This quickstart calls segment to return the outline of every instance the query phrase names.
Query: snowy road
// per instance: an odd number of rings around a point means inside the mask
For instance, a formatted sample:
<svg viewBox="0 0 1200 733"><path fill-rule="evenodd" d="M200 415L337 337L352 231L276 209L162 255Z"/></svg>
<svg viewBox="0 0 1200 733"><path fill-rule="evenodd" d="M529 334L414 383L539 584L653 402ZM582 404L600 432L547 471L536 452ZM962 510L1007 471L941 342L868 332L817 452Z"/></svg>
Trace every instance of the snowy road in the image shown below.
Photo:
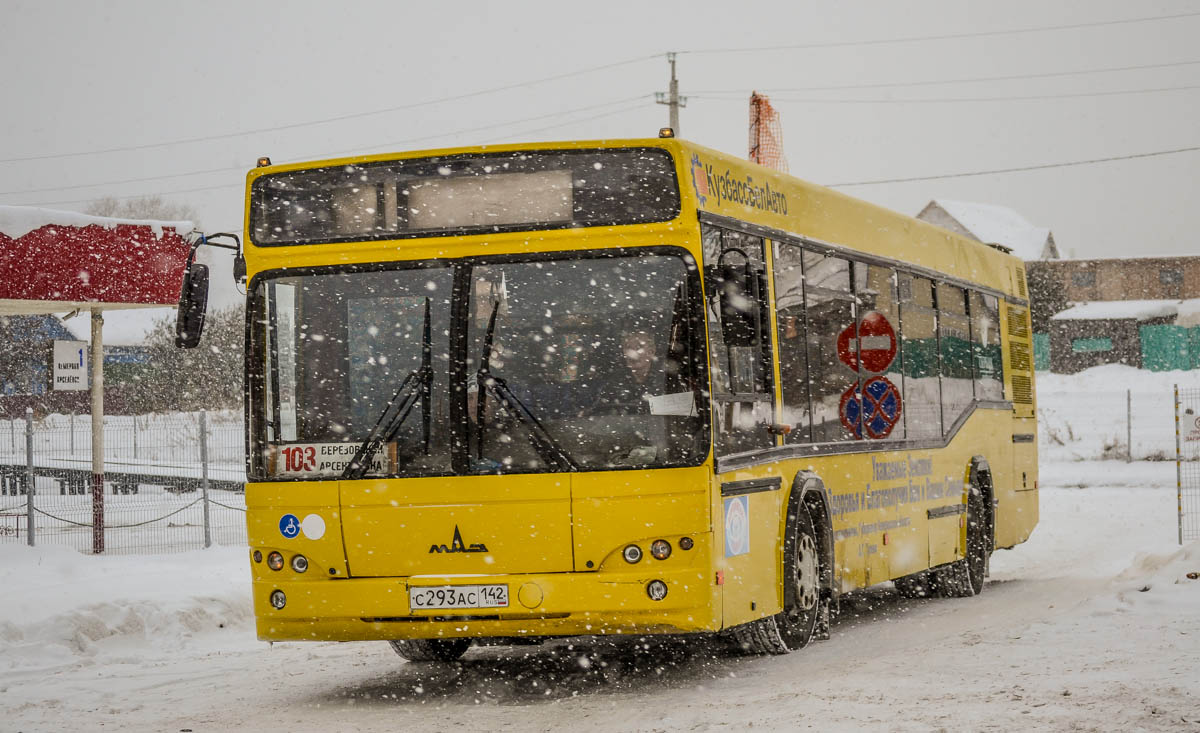
<svg viewBox="0 0 1200 733"><path fill-rule="evenodd" d="M387 730L555 730L691 730L756 729L955 730L1200 730L1200 581L1185 576L1200 569L1200 543L1180 550L1176 543L1173 463L1084 463L1047 466L1046 479L1087 488L1048 488L1042 492L1042 521L1030 543L994 556L990 583L978 599L904 601L887 588L861 593L844 603L829 640L787 657L747 658L692 643L664 641L650 645L511 647L474 649L459 666L404 664L385 644L263 644L253 639L241 549L159 559L138 571L142 582L124 581L135 558L101 558L100 573L86 573L60 555L6 547L0 557L2 587L32 589L24 600L0 599L0 729L9 730L103 729L181 731L266 730L382 731ZM69 585L104 602L61 600ZM46 580L40 585L21 578L36 572ZM190 597L180 601L179 587L195 587Z"/></svg>

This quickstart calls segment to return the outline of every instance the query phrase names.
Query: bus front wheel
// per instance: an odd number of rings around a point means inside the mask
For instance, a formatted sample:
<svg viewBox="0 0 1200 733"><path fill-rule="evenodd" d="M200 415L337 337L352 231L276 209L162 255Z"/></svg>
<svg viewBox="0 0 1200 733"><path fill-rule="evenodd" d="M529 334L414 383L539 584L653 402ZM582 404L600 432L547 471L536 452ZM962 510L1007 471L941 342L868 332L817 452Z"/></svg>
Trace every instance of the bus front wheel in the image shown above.
<svg viewBox="0 0 1200 733"><path fill-rule="evenodd" d="M466 638L446 639L393 640L389 642L394 651L400 656L411 662L452 662L458 660L468 649L471 645L471 640Z"/></svg>
<svg viewBox="0 0 1200 733"><path fill-rule="evenodd" d="M804 647L813 639L822 613L821 575L823 561L813 519L802 503L789 522L789 531L785 541L784 586L784 609L780 613L732 628L732 635L743 651L753 654L784 654Z"/></svg>

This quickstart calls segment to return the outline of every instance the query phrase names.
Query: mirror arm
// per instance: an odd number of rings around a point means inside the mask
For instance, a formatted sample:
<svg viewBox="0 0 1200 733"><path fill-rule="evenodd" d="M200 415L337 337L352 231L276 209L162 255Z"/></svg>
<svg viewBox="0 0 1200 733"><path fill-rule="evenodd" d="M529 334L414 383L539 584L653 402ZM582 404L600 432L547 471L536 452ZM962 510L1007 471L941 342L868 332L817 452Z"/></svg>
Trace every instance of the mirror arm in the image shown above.
<svg viewBox="0 0 1200 733"><path fill-rule="evenodd" d="M193 243L189 252L187 265L190 266L195 256L197 249L201 246L209 246L234 251L233 274L235 281L241 283L245 282L247 273L246 263L242 250L240 238L233 233L220 232L211 234L198 233L198 237ZM232 243L217 241L222 239L231 239Z"/></svg>

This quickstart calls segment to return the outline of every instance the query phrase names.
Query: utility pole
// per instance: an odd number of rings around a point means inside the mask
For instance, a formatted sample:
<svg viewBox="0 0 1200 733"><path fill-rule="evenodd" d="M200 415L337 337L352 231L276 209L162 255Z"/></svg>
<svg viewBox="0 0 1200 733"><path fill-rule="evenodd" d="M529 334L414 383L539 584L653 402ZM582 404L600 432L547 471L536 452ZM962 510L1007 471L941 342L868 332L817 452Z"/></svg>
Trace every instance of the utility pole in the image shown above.
<svg viewBox="0 0 1200 733"><path fill-rule="evenodd" d="M676 52L669 52L667 56L671 73L668 93L656 92L656 103L668 105L670 109L669 116L669 124L677 138L680 134L679 123L679 109L686 106L687 98L678 96L678 81L676 75Z"/></svg>

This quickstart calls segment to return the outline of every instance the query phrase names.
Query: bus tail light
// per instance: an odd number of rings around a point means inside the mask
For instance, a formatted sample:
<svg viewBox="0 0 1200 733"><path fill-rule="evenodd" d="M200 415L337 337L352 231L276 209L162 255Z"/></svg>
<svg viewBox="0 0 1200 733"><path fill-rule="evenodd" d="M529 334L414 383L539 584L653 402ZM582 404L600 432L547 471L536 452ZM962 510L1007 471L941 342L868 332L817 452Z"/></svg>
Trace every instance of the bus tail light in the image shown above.
<svg viewBox="0 0 1200 733"><path fill-rule="evenodd" d="M282 554L277 551L273 551L267 555L267 564L270 569L274 571L278 571L282 569L284 565L284 559Z"/></svg>
<svg viewBox="0 0 1200 733"><path fill-rule="evenodd" d="M291 559L291 566L294 571L298 573L305 573L309 566L309 562L305 556L298 554Z"/></svg>
<svg viewBox="0 0 1200 733"><path fill-rule="evenodd" d="M670 543L665 540L660 539L654 541L650 547L650 552L653 557L658 560L666 560L671 555L672 549Z"/></svg>
<svg viewBox="0 0 1200 733"><path fill-rule="evenodd" d="M624 560L631 564L636 564L642 559L643 553L639 546L632 544L625 547L622 553Z"/></svg>
<svg viewBox="0 0 1200 733"><path fill-rule="evenodd" d="M286 604L286 596L282 590L274 590L270 595L269 599L271 606L277 610L280 610L284 608Z"/></svg>

